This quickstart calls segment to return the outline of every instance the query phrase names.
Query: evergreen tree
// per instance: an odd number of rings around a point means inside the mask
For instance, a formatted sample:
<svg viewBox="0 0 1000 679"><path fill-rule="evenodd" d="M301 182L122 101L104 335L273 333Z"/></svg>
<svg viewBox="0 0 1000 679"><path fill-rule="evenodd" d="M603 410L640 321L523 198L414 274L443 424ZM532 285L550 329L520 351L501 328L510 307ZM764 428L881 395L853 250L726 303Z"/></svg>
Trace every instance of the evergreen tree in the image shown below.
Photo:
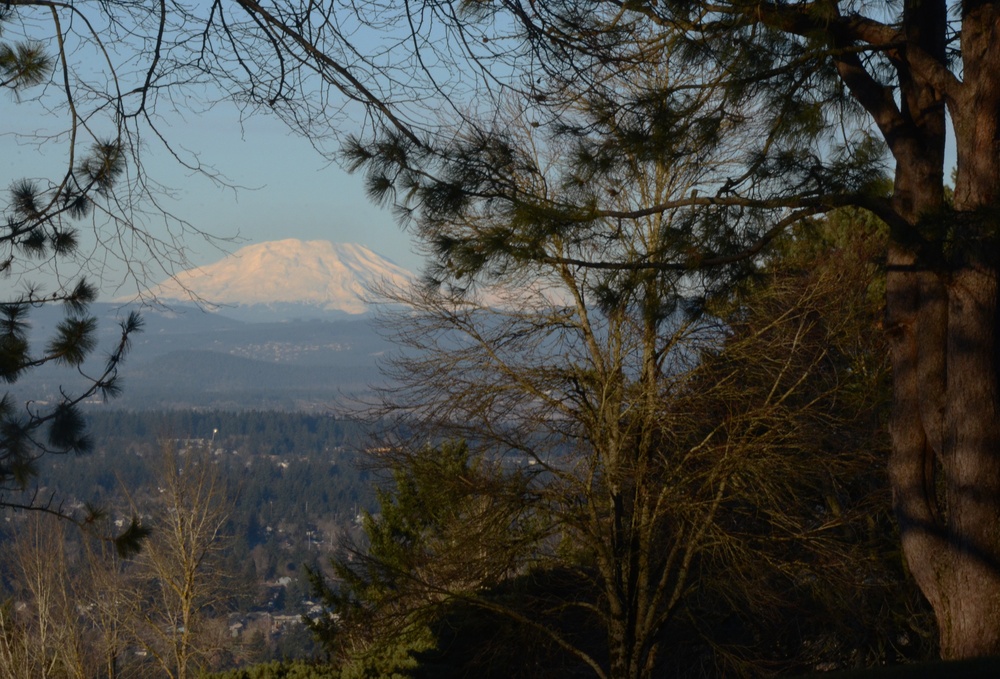
<svg viewBox="0 0 1000 679"><path fill-rule="evenodd" d="M991 1L872 3L845 1L790 3L729 0L719 3L657 1L607 2L462 2L462 14L429 2L407 10L411 24L435 33L427 49L449 62L465 58L464 78L487 81L473 102L456 104L452 130L418 142L390 128L350 147L347 154L365 171L374 197L392 203L428 237L439 265L436 279L467 283L529 261L555 261L594 272L619 272L622 287L637 270L705 272L716 281L755 262L776 237L810 217L847 204L873 213L888 224L885 330L893 365L892 446L887 468L908 567L936 613L943 656L951 658L1000 653L1000 421L1000 372L997 361L1000 262L995 212L1000 188L1000 41L997 4ZM655 214L685 215L661 235L654 258L623 261L615 252L555 257L537 247L542 237L578 238ZM680 160L705 159L706 173L686 195L648 201L621 173L634 156L655 159L668 167ZM543 173L509 132L512 116L542 131L534 146L555 153ZM957 150L954 197L945 190L945 138L950 132ZM483 214L493 220L490 229L451 230L448 225ZM427 66L428 77L446 94L465 84ZM888 164L894 182L887 193L879 179ZM620 195L631 194L632 204L621 206ZM520 110L508 117L514 97Z"/></svg>
<svg viewBox="0 0 1000 679"><path fill-rule="evenodd" d="M426 446L391 462L392 484L377 493L378 512L362 514L366 543L363 549L353 549L332 563L337 577L335 585L327 584L318 570L309 573L314 589L335 615L307 621L316 636L343 665L345 677L379 676L406 677L418 668L417 654L434 649L436 638L431 626L443 617L445 609L464 594L495 586L510 574L531 547L523 519L530 511L526 489L513 478L503 483L489 464L471 457L468 447L462 442L446 442L436 447ZM509 495L505 498L496 492L501 484Z"/></svg>
<svg viewBox="0 0 1000 679"><path fill-rule="evenodd" d="M555 265L530 285L482 303L429 291L401 293L408 306L388 322L406 348L394 374L402 386L387 393L389 411L409 427L414 443L449 435L467 440L458 457L454 448L428 449L417 443L379 450L372 460L391 469L396 484L380 498L381 514L366 521L369 550L340 563L343 590L327 594L341 618L319 622L336 649L357 640L344 630L364 629L377 662L422 661L407 670L414 676L460 676L485 662L519 676L566 670L600 677L703 676L713 666L727 676L759 673L763 667L805 670L818 664L896 661L926 652L929 644L909 628L914 605L901 580L881 475L872 468L886 444L880 418L886 404L884 343L867 329L877 321L882 277L871 252L885 236L876 224L843 215L811 227L824 235L790 239L739 297L714 300L715 323L662 303L676 281L640 269L625 298L608 294L614 280ZM555 253L589 245L556 239L538 244ZM517 658L496 661L498 645L522 649ZM647 253L643 238L622 228L638 253ZM510 267L507 281L522 282L520 269ZM610 238L594 237L608 253Z"/></svg>
<svg viewBox="0 0 1000 679"><path fill-rule="evenodd" d="M58 394L38 394L38 399L21 404L9 388L0 401L0 490L7 491L0 503L9 507L33 508L64 515L60 504L52 498L34 496L24 500L18 492L27 489L37 472L39 458L46 454L84 454L92 448L78 404L93 397L109 398L119 394L118 368L128 351L130 336L141 328L140 318L134 312L121 322L121 337L102 363L87 362L97 347L97 320L86 312L96 290L83 279L48 293L24 281L22 272L30 268L32 261L71 259L76 253L78 239L72 223L92 213L96 198L107 198L123 170L124 160L117 141L96 142L88 155L83 156L59 184L46 186L31 180L15 181L9 190L0 227L0 245L5 253L0 264L2 274L26 284L23 290L0 303L0 380L12 386L28 372L49 364L60 365L79 372L85 380L74 389L59 389ZM0 87L18 96L48 80L54 63L39 43L29 42L0 42ZM66 314L47 341L30 338L30 312L44 305L64 304ZM122 550L134 549L141 530L136 525L118 540ZM0 9L0 30L10 17L11 6ZM90 521L93 515L77 520Z"/></svg>

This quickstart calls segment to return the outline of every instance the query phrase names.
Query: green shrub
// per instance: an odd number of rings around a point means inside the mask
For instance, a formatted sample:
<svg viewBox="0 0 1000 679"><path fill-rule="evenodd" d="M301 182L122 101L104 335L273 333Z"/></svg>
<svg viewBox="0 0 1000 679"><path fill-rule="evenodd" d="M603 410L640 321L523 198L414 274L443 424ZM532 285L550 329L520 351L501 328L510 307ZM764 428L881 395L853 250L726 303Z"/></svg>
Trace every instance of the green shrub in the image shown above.
<svg viewBox="0 0 1000 679"><path fill-rule="evenodd" d="M317 664L305 661L282 662L274 661L272 662L241 669L231 670L226 672L203 675L202 679L340 679L340 673L338 669L330 665Z"/></svg>

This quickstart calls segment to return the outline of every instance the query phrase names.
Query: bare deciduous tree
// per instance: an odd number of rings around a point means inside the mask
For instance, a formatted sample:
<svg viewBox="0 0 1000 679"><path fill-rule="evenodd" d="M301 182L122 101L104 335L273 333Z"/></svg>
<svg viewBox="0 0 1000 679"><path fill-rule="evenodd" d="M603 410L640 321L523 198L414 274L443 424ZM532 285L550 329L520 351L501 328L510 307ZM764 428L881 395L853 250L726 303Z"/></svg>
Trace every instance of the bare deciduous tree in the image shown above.
<svg viewBox="0 0 1000 679"><path fill-rule="evenodd" d="M86 677L85 630L78 624L77 593L81 583L71 566L62 526L37 515L26 518L18 539L14 541L5 566L11 573L12 580L19 585L13 601L7 602L0 625L0 634L4 639L2 671L10 678L47 677Z"/></svg>
<svg viewBox="0 0 1000 679"><path fill-rule="evenodd" d="M224 531L232 502L227 486L208 452L191 449L177 452L167 446L164 451L158 481L160 485L153 512L151 537L137 558L137 580L142 604L136 607L133 622L135 635L169 677L179 679L194 676L209 665L218 640L207 622L213 613L218 615L227 598L229 575L220 568L220 557L228 541Z"/></svg>
<svg viewBox="0 0 1000 679"><path fill-rule="evenodd" d="M880 343L856 340L878 316L867 294L877 272L869 266L819 267L811 274L778 277L724 315L706 314L706 305L728 298L713 279L701 280L682 267L656 266L660 258L677 254L662 242L687 228L691 213L679 208L621 220L611 216L563 231L538 222L544 215L489 203L418 224L430 247L456 244L471 259L476 245L501 239L509 249L490 272L441 270L439 286L380 292L389 304L384 324L402 348L389 373L401 387L384 391L386 411L410 437L375 457L397 472L414 472L426 455L426 440L463 439L483 465L452 480L469 486L449 525L408 539L384 525L413 559L386 568L385 547L366 576L362 567L358 592L392 572L393 621L450 602L469 604L532 629L600 677L639 678L662 672L664 639L693 628L718 649L707 654L733 671L753 661L756 650L732 651L720 638L710 600L721 610L782 610L782 590L803 593L824 565L846 591L860 586L857 571L869 556L843 536L877 504L870 484L847 488L869 473L880 444L872 434L880 401L845 400L845 388L869 388L884 374ZM507 181L558 201L560 192L595 193L614 178L620 212L690 194L702 179L702 158L668 165L640 154L615 166L618 174L564 177L566 150L534 143L530 126L507 125ZM493 571L503 579L566 572L569 599L538 594L533 604L510 605L489 595ZM559 620L568 609L605 635L606 645L583 644ZM501 533L488 531L476 507L507 507L492 514ZM376 521L370 528L374 548L383 532ZM827 648L830 657L857 649Z"/></svg>
<svg viewBox="0 0 1000 679"><path fill-rule="evenodd" d="M187 677L212 666L216 652L233 643L224 620L232 576L219 567L228 542L223 530L233 501L211 455L195 449L179 453L167 448L159 465L158 488L140 489L129 499L133 513L147 518L136 530L149 535L139 555L123 559L115 541L102 535L113 530L97 525L66 540L64 523L45 516L23 516L6 565L15 588L13 599L0 608L0 666L10 679L47 676L81 678L99 675L117 679L149 675L151 659L167 677ZM146 650L146 661L134 654L138 648Z"/></svg>

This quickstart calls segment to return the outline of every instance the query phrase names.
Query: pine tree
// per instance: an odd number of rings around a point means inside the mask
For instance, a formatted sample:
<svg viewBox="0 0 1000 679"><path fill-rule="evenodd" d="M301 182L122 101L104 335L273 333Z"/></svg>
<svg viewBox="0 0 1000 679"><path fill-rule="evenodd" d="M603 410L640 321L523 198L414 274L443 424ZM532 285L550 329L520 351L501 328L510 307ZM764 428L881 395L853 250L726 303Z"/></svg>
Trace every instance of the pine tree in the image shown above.
<svg viewBox="0 0 1000 679"><path fill-rule="evenodd" d="M498 601L485 589L461 592L454 581L425 578L434 568L400 561L384 544L399 536L403 554L424 554L424 535L371 532L374 561L392 564L393 584L418 602L456 600L532 631L600 677L696 676L703 665L726 667L725 675L753 671L755 660L792 667L810 657L833 663L854 652L885 660L893 626L879 618L847 636L826 633L849 616L817 591L831 589L858 606L865 598L858 574L879 563L872 580L884 581L885 522L872 540L877 559L851 539L867 532L860 526L886 510L871 487L871 466L883 440L877 437L884 345L866 335L879 313L866 293L879 272L850 238L844 252L817 242L813 253L827 260L809 270L805 255L764 258L740 297L714 276L702 282L672 258L688 256L663 242L693 246L691 215L681 209L593 219L586 223L558 222L562 200L624 186L614 200L622 214L636 204L689 196L710 169L700 162L663 164L638 152L621 156L604 172L570 174L565 157L580 150L535 143L533 128L514 116L501 128L508 144L493 143L490 163L455 166L454 178L550 192L522 210L513 200L458 204L420 215L415 224L428 241L468 267L461 278L443 265L443 286L386 293L402 309L384 323L403 348L391 374L398 387L385 392L389 415L400 418L414 444L444 436L461 437L483 458L497 462L496 483L488 498L502 502L503 469L522 469L528 492L507 498L527 514L529 557L513 565L500 588L508 597ZM883 242L871 223L841 216L840 226ZM416 474L421 458L382 453L376 457ZM429 201L439 196L440 185L417 184L417 195ZM825 612L812 619L792 613L799 607ZM516 583L558 583L542 592ZM469 280L474 284L464 295L449 290ZM399 497L418 507L404 484ZM561 612L585 629L566 627ZM808 252L808 238L791 242Z"/></svg>
<svg viewBox="0 0 1000 679"><path fill-rule="evenodd" d="M121 322L121 336L102 362L89 361L97 347L98 320L88 313L88 304L95 299L96 289L82 278L49 294L25 279L28 262L71 259L77 253L78 239L72 223L87 216L93 209L95 196L107 196L123 170L124 160L117 142L96 143L60 184L46 187L33 180L16 180L9 190L0 231L0 246L5 253L0 263L1 274L23 284L23 290L0 303L0 379L9 387L0 402L0 490L5 491L0 504L10 507L37 509L67 516L55 497L23 497L37 471L39 461L45 454L83 454L92 449L79 404L92 397L110 398L119 394L118 368L128 351L131 336L142 328L139 316L134 312ZM0 43L0 87L18 95L48 79L54 63L37 42ZM84 376L84 384L74 390L60 389L56 396L38 394L39 399L21 403L9 389L30 372L48 364L63 366ZM66 313L46 342L30 336L30 311L55 304L63 304ZM143 531L135 524L118 539L122 551L134 550ZM7 6L0 15L0 28L11 10ZM94 521L93 514L75 519L82 522Z"/></svg>
<svg viewBox="0 0 1000 679"><path fill-rule="evenodd" d="M655 213L686 214L687 225L664 233L655 261L623 261L611 255L563 260L590 271L685 270L724 280L739 265L752 266L777 236L812 216L847 204L871 212L889 224L885 323L893 364L892 449L887 464L906 563L936 613L944 658L1000 653L1000 379L997 358L1000 265L996 207L1000 190L1000 41L997 4L991 1L874 3L844 2L597 2L466 1L458 14L426 2L409 12L442 36L430 44L454 59L462 44L469 74L493 74L474 102L455 106L457 120L450 132L419 143L392 129L348 147L348 156L366 169L372 196L392 203L428 235L439 265L438 279L467 281L543 255L536 246L540 233L574 238L609 220L625 223ZM705 158L706 174L686 196L646 202L619 173L631 154L671 162ZM573 150L551 162L563 172L556 183L528 164L508 133L510 100L517 98L519 119L546 134L540 145L547 151ZM476 214L498 217L489 231L448 232L447 221ZM953 198L946 189L945 139L951 133L957 152ZM887 167L893 180L887 193L880 180ZM627 192L635 199L626 209L616 203Z"/></svg>

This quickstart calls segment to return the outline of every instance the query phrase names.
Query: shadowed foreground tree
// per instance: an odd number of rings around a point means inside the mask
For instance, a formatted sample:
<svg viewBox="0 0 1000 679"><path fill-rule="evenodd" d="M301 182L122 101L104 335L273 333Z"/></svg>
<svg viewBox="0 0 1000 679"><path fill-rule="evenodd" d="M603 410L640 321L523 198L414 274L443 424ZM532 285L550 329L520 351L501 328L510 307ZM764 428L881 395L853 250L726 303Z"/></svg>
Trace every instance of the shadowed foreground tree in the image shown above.
<svg viewBox="0 0 1000 679"><path fill-rule="evenodd" d="M577 151L564 165L566 179L595 173L608 179L599 189L553 195L512 179L507 162L517 156L518 143L501 124L486 88L456 116L453 132L419 144L392 129L347 151L367 172L371 191L427 230L444 277L493 272L540 254L534 237L542 233L570 239L599 225L680 209L692 215L688 225L657 244L657 257L625 262L608 257L555 259L595 270L678 269L718 271L759 256L777 236L805 218L849 205L871 212L888 224L885 332L889 338L893 369L892 448L887 464L904 552L911 572L936 613L943 657L953 658L1000 653L1000 371L997 364L1000 259L996 210L1000 188L1000 7L994 1L867 3L850 0L793 3L734 0L713 3L664 1L608 2L487 0L461 3L464 15L438 3L407 3L403 12L428 39L426 51L465 54L467 67L458 74L496 73L493 92L508 87L524 98L527 120L544 132L546 144ZM615 170L634 152L668 164L737 138L727 164L713 166L694 191L621 208L614 197L631 186L614 181ZM457 238L437 226L478 211L507 214L512 222L531 221L533 237L501 238L501 230ZM956 150L954 198L946 196L945 140L950 131ZM652 82L632 77L651 68L691 76L686 82ZM886 196L879 179L888 163L894 183ZM431 66L427 72L447 84L452 81Z"/></svg>
<svg viewBox="0 0 1000 679"><path fill-rule="evenodd" d="M831 251L807 273L781 274L793 261L772 260L771 282L733 300L729 290L769 260L719 253L709 274L690 263L708 248L734 248L752 224L766 225L767 211L723 204L703 212L695 197L738 157L741 135L732 120L708 119L690 135L642 136L657 101L608 109L604 88L585 95L564 82L562 95L579 94L561 121L581 134L570 139L543 133L529 120L538 111L528 102L510 102L494 126L455 136L435 177L415 168L421 160L357 146L352 152L371 173L372 191L385 199L407 190L418 234L439 258L433 286L386 294L407 311L388 315L386 326L403 348L389 375L403 387L386 393L388 409L420 443L441 437L465 440L479 459L524 463L534 527L544 536L515 574L571 568L582 597L554 603L554 610L576 609L606 640L602 646L576 644L540 613L521 615L473 593L463 600L529 625L599 676L628 678L720 667L729 672L752 671L756 663L844 662L847 657L898 658L890 633L867 627L843 645L817 628L851 616L810 584L822 581L836 591L859 592L866 567L885 568L871 582L893 581L884 550L885 525L868 533L860 527L879 511L872 468L879 451L880 371L855 364L880 366L883 347L874 336L879 309L867 294L878 272L865 264L868 249L853 263ZM596 66L603 87L638 98L663 90L693 91L689 113L705 113L725 104L725 92L703 88L702 74L674 73L655 59L620 72L615 64ZM801 221L814 210L789 211L780 228ZM782 626L802 610L824 611L813 619ZM872 399L846 399L844 390L859 389ZM406 441L397 464L407 466Z"/></svg>
<svg viewBox="0 0 1000 679"><path fill-rule="evenodd" d="M530 498L517 491L515 478L506 479L483 461L472 459L465 443L448 442L438 447L426 447L407 457L407 464L393 464L391 489L378 490L378 513L362 515L367 547L352 554L357 563L335 562L333 566L342 585L337 592L325 586L317 572L310 572L311 583L338 616L308 621L310 626L336 656L346 659L343 676L405 676L419 665L410 654L431 649L435 643L431 628L440 606L446 603L450 594L492 585L512 574L531 545L523 519L531 514ZM407 587L408 580L435 584L431 588ZM485 485L493 486L493 494L483 492Z"/></svg>
<svg viewBox="0 0 1000 679"><path fill-rule="evenodd" d="M362 660L370 652L402 673L422 676L407 654L445 664L455 649L490 647L489 634L510 626L536 646L515 643L519 656L493 665L521 677L540 670L526 648L536 649L568 672L601 677L712 676L890 661L927 652L926 628L911 625L912 596L901 585L885 493L875 463L886 444L880 418L885 401L885 349L877 333L879 273L860 239L839 249L823 246L824 264L809 271L784 270L803 261L786 258L718 321L667 304L680 280L642 268L626 297L606 297L611 285L591 271L561 263L532 268L531 287L508 268L508 292L490 291L488 304L426 288L397 293L409 309L386 319L403 348L392 375L404 386L386 394L390 410L413 436L373 459L393 471L395 490L381 497L381 515L367 518L368 552L340 562L341 592L326 592L342 617L323 630L330 646ZM611 253L625 241L645 256L644 234L663 232L658 216L641 233L619 230L620 243L546 241L552 260ZM428 631L468 625L470 610L499 622L479 626L488 636L435 648ZM452 444L426 449L427 437L464 439L472 455Z"/></svg>

